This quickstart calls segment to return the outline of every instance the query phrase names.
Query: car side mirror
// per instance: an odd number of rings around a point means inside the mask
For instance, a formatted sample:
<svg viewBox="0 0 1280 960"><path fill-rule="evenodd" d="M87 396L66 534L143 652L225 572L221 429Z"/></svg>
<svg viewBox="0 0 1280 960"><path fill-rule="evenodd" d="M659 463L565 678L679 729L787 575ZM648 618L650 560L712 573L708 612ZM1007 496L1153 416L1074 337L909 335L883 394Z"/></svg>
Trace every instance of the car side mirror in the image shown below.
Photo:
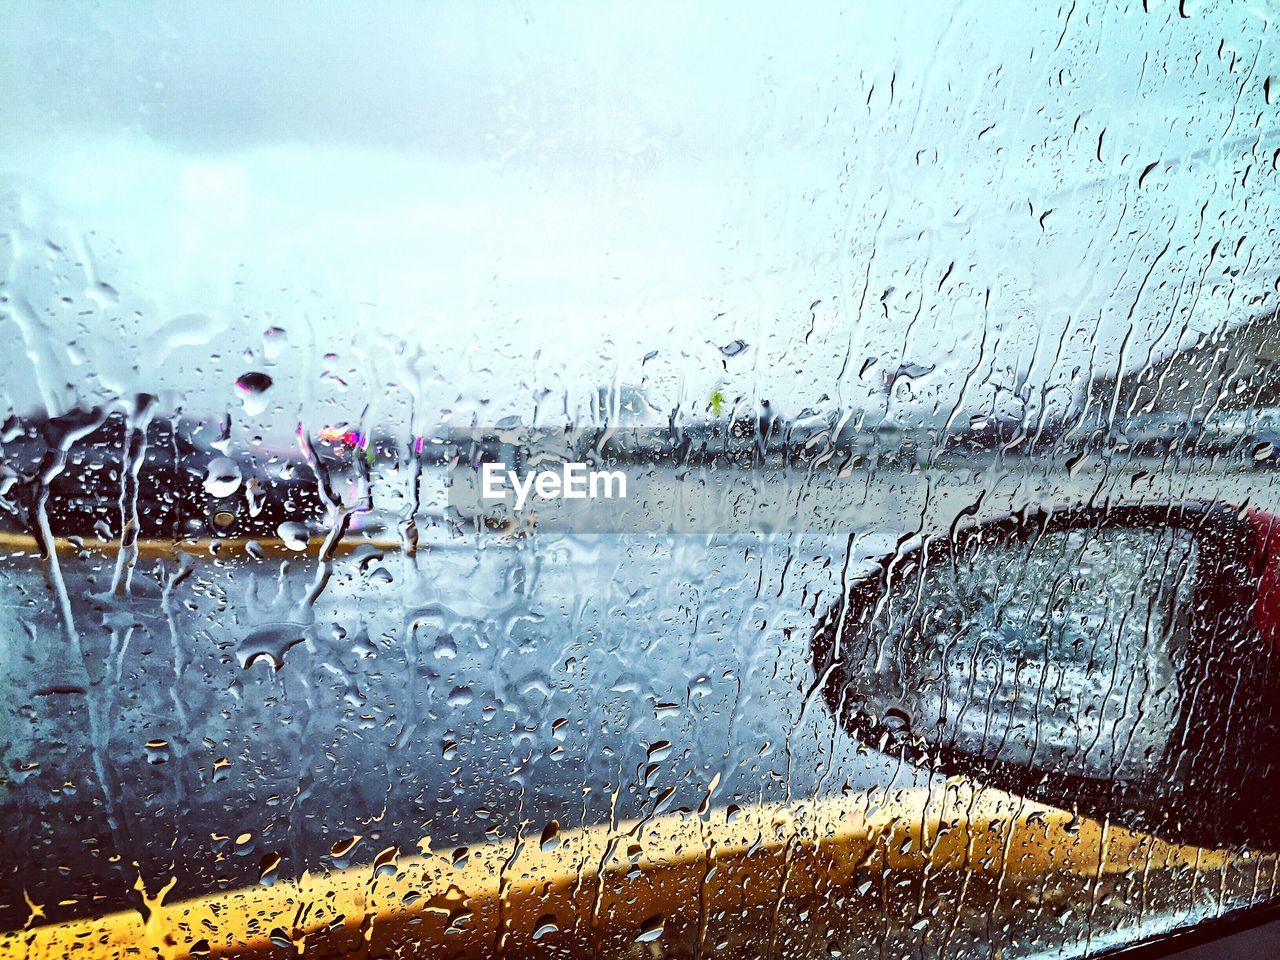
<svg viewBox="0 0 1280 960"><path fill-rule="evenodd" d="M871 564L820 622L811 640L819 688L833 714L858 740L950 775L959 774L1098 819L1199 846L1280 845L1280 820L1273 814L1280 787L1280 521L1266 514L1199 502L1026 512L964 527Z"/></svg>

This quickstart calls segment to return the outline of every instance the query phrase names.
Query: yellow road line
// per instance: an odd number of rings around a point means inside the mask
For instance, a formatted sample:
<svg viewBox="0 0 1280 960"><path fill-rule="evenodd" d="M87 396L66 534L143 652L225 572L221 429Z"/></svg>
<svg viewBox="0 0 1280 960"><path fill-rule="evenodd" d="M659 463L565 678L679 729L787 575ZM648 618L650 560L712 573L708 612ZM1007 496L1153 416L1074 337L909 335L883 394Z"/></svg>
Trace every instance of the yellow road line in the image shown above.
<svg viewBox="0 0 1280 960"><path fill-rule="evenodd" d="M473 848L461 864L423 843L423 852L408 857L384 850L380 866L369 865L166 904L154 901L146 920L135 911L0 934L0 957L47 958L83 957L324 956L355 951L372 956L438 955L490 956L500 948L518 954L536 951L535 933L576 944L629 943L661 922L773 904L784 890L788 899L838 888L869 870L981 872L1015 881L1066 875L1079 877L1167 868L1220 869L1228 862L1226 853L1172 845L1153 838L1073 818L1068 813L988 789L953 781L944 789L862 794L793 804L663 815L650 820L566 831L544 844L538 833L516 842L491 842Z"/></svg>
<svg viewBox="0 0 1280 960"><path fill-rule="evenodd" d="M254 543L264 556L281 557L317 556L324 540L323 535L312 535L304 551L291 550L281 538L230 538L224 539L206 538L174 541L153 539L139 540L137 544L139 555L145 557L170 557L180 553L207 556L217 555L228 558L247 558L249 542ZM102 542L90 536L77 541L66 538L56 538L54 544L59 555L72 554L84 550L94 554L113 556L121 550L119 541ZM0 552L12 555L39 556L39 550L35 537L25 534L0 531ZM347 554L366 544L385 551L398 551L403 547L399 540L365 538L353 533L340 541L336 548L337 554Z"/></svg>

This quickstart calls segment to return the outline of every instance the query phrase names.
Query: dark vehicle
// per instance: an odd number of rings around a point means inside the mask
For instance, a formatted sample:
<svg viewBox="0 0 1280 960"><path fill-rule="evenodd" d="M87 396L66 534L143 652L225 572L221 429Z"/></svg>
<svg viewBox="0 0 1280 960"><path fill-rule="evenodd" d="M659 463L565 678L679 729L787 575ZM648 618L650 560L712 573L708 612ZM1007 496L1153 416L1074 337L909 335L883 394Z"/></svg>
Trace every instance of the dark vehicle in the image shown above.
<svg viewBox="0 0 1280 960"><path fill-rule="evenodd" d="M325 516L312 468L301 458L231 458L199 439L199 424L152 416L143 427L133 427L122 410L88 409L50 418L11 418L0 433L0 523L14 531L40 536L118 539L135 512L138 538L172 540L208 537L274 538L283 524L297 522L311 528Z"/></svg>

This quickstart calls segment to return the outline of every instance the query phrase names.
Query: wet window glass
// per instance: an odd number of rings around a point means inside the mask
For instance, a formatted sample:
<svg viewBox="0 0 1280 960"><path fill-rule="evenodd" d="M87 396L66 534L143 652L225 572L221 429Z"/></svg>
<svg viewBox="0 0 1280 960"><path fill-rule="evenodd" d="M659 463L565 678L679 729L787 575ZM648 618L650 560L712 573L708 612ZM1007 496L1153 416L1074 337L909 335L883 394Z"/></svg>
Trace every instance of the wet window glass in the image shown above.
<svg viewBox="0 0 1280 960"><path fill-rule="evenodd" d="M70 3L11 7L0 45L0 712L0 955L17 957L462 956L1086 958L1175 935L1218 936L1280 903L1280 364L1276 11L1265 3L996 1L913 5L431 4Z"/></svg>

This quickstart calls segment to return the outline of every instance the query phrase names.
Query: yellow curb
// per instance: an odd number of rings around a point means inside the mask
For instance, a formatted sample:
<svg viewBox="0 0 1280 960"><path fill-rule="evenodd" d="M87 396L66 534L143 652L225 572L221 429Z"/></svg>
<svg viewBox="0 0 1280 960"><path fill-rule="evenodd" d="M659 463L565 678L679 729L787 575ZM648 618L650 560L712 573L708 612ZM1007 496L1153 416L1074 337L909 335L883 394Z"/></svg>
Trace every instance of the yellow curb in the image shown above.
<svg viewBox="0 0 1280 960"><path fill-rule="evenodd" d="M281 538L231 538L223 539L205 538L173 541L151 539L137 541L138 555L144 557L171 557L183 553L199 556L216 556L229 559L251 558L247 547L252 542L264 557L313 557L318 555L324 544L324 534L312 534L304 550L290 549ZM53 543L59 555L86 551L92 554L111 556L118 554L121 548L118 540L102 542L90 536L79 540L56 538ZM0 532L0 551L11 556L40 556L40 550L35 538L26 534ZM346 555L365 544L385 551L400 551L403 544L398 540L365 538L352 534L343 538L335 547L336 555Z"/></svg>

